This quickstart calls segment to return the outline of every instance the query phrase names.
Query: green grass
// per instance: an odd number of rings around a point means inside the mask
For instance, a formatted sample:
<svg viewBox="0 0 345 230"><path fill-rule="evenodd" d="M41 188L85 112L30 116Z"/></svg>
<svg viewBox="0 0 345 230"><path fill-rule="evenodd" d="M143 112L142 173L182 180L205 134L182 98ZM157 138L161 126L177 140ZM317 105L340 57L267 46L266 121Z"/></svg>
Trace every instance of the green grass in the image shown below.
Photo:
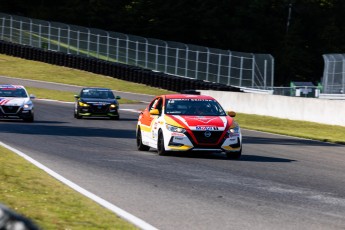
<svg viewBox="0 0 345 230"><path fill-rule="evenodd" d="M53 90L46 89L31 87L26 87L26 88L30 94L34 94L36 98L43 99L47 99L63 101L68 102L74 102L75 100L74 95L78 93L76 92L72 92ZM138 103L138 101L126 99L127 98L122 98L118 100L120 104L127 104Z"/></svg>
<svg viewBox="0 0 345 230"><path fill-rule="evenodd" d="M25 216L32 220L43 229L71 229L75 230L94 229L137 229L136 227L128 223L111 212L89 199L83 196L51 177L43 171L5 148L0 147L0 161L1 165L0 170L0 202L16 212Z"/></svg>
<svg viewBox="0 0 345 230"><path fill-rule="evenodd" d="M106 87L118 91L132 92L153 95L157 95L169 93L177 93L170 91L152 87L142 84L134 83L106 76L70 68L58 66L40 62L28 60L0 54L0 75L4 76L44 81L68 84L79 86L91 86Z"/></svg>
<svg viewBox="0 0 345 230"><path fill-rule="evenodd" d="M267 116L253 115L238 113L236 119L242 128L267 132L298 137L328 142L341 144L345 144L345 127L341 126L321 124L312 122L291 120L287 119L283 119Z"/></svg>

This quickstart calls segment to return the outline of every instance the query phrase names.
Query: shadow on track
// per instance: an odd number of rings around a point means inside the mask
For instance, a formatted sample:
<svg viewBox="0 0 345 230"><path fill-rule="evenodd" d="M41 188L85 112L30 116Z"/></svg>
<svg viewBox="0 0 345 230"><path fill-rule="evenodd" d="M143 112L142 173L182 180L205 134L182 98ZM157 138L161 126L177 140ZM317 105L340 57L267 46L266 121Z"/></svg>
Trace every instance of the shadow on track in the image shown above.
<svg viewBox="0 0 345 230"><path fill-rule="evenodd" d="M237 161L258 162L275 162L286 163L295 162L295 160L283 158L253 155L249 155L243 154L239 160L231 160L227 158L226 158L225 154L219 153L196 152L179 153L175 152L169 152L171 153L167 155L167 157L171 157L192 158L205 159L222 160ZM152 153L154 153L153 150Z"/></svg>
<svg viewBox="0 0 345 230"><path fill-rule="evenodd" d="M59 136L63 136L86 137L98 137L119 138L128 138L135 139L135 130L124 130L114 129L100 128L82 127L66 126L58 125L60 126L48 125L41 125L40 122L32 123L25 123L20 122L16 123L11 123L11 125L5 124L0 124L0 132L5 133L15 133L27 135L36 135Z"/></svg>
<svg viewBox="0 0 345 230"><path fill-rule="evenodd" d="M290 137L282 137L276 136L272 138L262 137L243 136L243 144L253 144L274 145L295 145L320 146L326 146L341 147L337 145L336 144L318 141L311 140L305 139L301 139Z"/></svg>

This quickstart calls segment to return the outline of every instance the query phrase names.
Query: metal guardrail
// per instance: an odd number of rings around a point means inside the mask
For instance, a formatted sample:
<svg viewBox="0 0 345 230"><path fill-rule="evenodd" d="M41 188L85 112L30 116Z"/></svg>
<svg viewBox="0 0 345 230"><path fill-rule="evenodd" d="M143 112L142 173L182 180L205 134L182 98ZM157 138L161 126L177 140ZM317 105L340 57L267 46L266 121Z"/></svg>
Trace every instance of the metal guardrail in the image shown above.
<svg viewBox="0 0 345 230"><path fill-rule="evenodd" d="M273 87L274 81L274 58L269 54L261 54L237 52L174 42L136 36L90 28L83 27L54 22L45 21L0 13L0 39L11 42L38 48L67 53L68 54L80 55L139 67L177 76L193 79L201 80L239 87L262 88Z"/></svg>

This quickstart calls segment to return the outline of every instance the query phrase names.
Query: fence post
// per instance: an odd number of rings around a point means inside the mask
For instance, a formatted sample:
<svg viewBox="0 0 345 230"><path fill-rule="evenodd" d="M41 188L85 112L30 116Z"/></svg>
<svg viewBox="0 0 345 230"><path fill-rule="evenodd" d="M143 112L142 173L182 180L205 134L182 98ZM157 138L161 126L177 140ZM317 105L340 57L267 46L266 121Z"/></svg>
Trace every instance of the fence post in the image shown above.
<svg viewBox="0 0 345 230"><path fill-rule="evenodd" d="M135 66L138 66L138 60L139 54L138 56L139 48L139 43L140 42L136 41L136 46L135 61Z"/></svg>
<svg viewBox="0 0 345 230"><path fill-rule="evenodd" d="M179 52L179 48L176 48L176 54L175 59L176 57L175 62L175 75L178 75L178 66Z"/></svg>
<svg viewBox="0 0 345 230"><path fill-rule="evenodd" d="M149 67L148 66L148 41L145 37L145 43L146 41L145 46L145 68Z"/></svg>
<svg viewBox="0 0 345 230"><path fill-rule="evenodd" d="M38 43L40 48L42 47L42 45L41 42L42 44L41 37L42 37L41 33L42 29L42 25L40 23L39 25L39 36L38 34L39 39Z"/></svg>
<svg viewBox="0 0 345 230"><path fill-rule="evenodd" d="M58 51L60 51L60 41L61 33L61 29L59 26L58 31Z"/></svg>
<svg viewBox="0 0 345 230"><path fill-rule="evenodd" d="M267 61L265 58L264 65L264 89L268 88L267 87Z"/></svg>
<svg viewBox="0 0 345 230"><path fill-rule="evenodd" d="M186 48L186 52L185 50L186 54L185 59L186 59L185 66L185 77L188 77L188 62L189 54L188 56L189 52L189 48L188 45L185 44Z"/></svg>
<svg viewBox="0 0 345 230"><path fill-rule="evenodd" d="M2 19L1 17L2 21L2 29L1 36L1 40L4 40L4 36L5 26L5 20L6 20L4 16Z"/></svg>
<svg viewBox="0 0 345 230"><path fill-rule="evenodd" d="M165 51L165 71L163 72L167 73L168 59L168 46L167 42L164 43L166 44Z"/></svg>
<svg viewBox="0 0 345 230"><path fill-rule="evenodd" d="M89 57L90 47L90 38L91 40L90 36L91 38L90 29L87 28L88 32L87 41L87 57Z"/></svg>
<svg viewBox="0 0 345 230"><path fill-rule="evenodd" d="M252 88L254 88L255 78L255 59L254 54L251 53L252 57Z"/></svg>
<svg viewBox="0 0 345 230"><path fill-rule="evenodd" d="M240 66L240 79L239 86L241 87L242 86L243 76L243 57L241 57Z"/></svg>
<svg viewBox="0 0 345 230"><path fill-rule="evenodd" d="M344 74L345 68L345 61L343 56L342 63L342 92L340 93L345 94L345 72Z"/></svg>
<svg viewBox="0 0 345 230"><path fill-rule="evenodd" d="M110 50L109 52L110 48L109 49L110 45L110 39L108 31L107 33L106 31L107 35L107 39L106 52L107 60L106 58L107 62L109 60Z"/></svg>
<svg viewBox="0 0 345 230"><path fill-rule="evenodd" d="M199 61L199 50L197 50L196 53L196 66L195 75L195 79L198 79L198 75L197 77L198 73Z"/></svg>
<svg viewBox="0 0 345 230"><path fill-rule="evenodd" d="M9 39L12 43L12 37L13 23L13 19L11 15L10 17L10 34L9 38L11 39Z"/></svg>
<svg viewBox="0 0 345 230"><path fill-rule="evenodd" d="M19 44L22 44L22 30L23 32L22 26L23 22L21 20L20 22L20 29L19 40Z"/></svg>
<svg viewBox="0 0 345 230"><path fill-rule="evenodd" d="M227 51L229 52L229 59L228 74L228 81L227 85L229 85L230 87L231 83L231 71L232 59L232 55L231 51Z"/></svg>
<svg viewBox="0 0 345 230"><path fill-rule="evenodd" d="M97 54L97 58L99 58L99 50L100 38L100 34L97 34L97 46L96 50Z"/></svg>
<svg viewBox="0 0 345 230"><path fill-rule="evenodd" d="M80 43L80 32L78 29L77 34L77 55L79 55Z"/></svg>
<svg viewBox="0 0 345 230"><path fill-rule="evenodd" d="M156 57L155 61L156 65L155 64L155 68L158 72L158 63L159 49L158 44L156 44Z"/></svg>
<svg viewBox="0 0 345 230"><path fill-rule="evenodd" d="M116 61L120 62L119 61L119 38L116 38L117 42L116 40Z"/></svg>
<svg viewBox="0 0 345 230"><path fill-rule="evenodd" d="M274 85L274 62L275 62L272 56L272 60L271 58L272 62L271 67L271 87L275 86Z"/></svg>
<svg viewBox="0 0 345 230"><path fill-rule="evenodd" d="M70 28L68 24L67 26L67 52L69 55L70 51Z"/></svg>
<svg viewBox="0 0 345 230"><path fill-rule="evenodd" d="M210 52L208 47L206 47L207 51L207 55L206 66L206 80L209 81L209 66Z"/></svg>
<svg viewBox="0 0 345 230"><path fill-rule="evenodd" d="M48 50L51 50L51 24L52 23L48 22Z"/></svg>
<svg viewBox="0 0 345 230"><path fill-rule="evenodd" d="M30 24L29 29L30 27L29 31L30 29L29 34L29 45L32 46L32 32L33 34L32 28L33 24L31 19L28 20L30 20Z"/></svg>
<svg viewBox="0 0 345 230"><path fill-rule="evenodd" d="M128 48L129 50L129 37L126 35L125 34L126 38L126 64L128 64L128 59L129 59L128 55L129 51Z"/></svg>
<svg viewBox="0 0 345 230"><path fill-rule="evenodd" d="M218 68L217 72L218 70L217 77L217 83L220 83L220 78L221 64L222 55L220 52L218 59Z"/></svg>

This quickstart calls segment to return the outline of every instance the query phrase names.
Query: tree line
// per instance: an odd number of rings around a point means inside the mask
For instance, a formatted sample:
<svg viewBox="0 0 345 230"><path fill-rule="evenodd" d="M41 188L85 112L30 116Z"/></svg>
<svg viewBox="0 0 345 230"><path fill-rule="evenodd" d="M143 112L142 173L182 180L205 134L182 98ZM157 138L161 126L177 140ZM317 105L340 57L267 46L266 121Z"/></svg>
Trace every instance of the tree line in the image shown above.
<svg viewBox="0 0 345 230"><path fill-rule="evenodd" d="M181 1L163 0L115 0L62 0L58 1L38 0L5 0L0 2L0 12L45 20L66 23L152 38L198 45L240 52L261 53L270 53L275 59L275 86L288 86L291 81L310 81L316 83L321 80L324 65L322 55L329 53L343 53L345 49L345 1L341 0L200 0L185 0Z"/></svg>

